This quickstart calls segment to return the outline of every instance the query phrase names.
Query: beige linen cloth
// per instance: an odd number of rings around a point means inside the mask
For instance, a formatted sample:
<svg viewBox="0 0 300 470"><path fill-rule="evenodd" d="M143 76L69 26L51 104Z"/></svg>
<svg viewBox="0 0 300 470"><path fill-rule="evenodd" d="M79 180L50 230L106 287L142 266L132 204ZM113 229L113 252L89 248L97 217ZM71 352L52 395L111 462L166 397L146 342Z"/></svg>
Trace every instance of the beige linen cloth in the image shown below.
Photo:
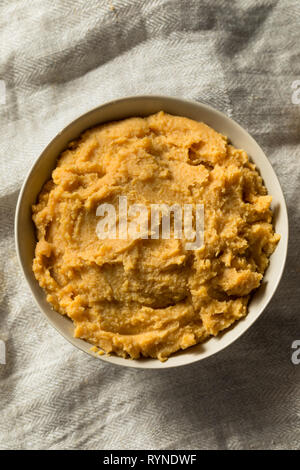
<svg viewBox="0 0 300 470"><path fill-rule="evenodd" d="M291 84L300 79L300 1L252 0L235 1L221 0L88 0L0 0L0 204L1 208L0 235L0 338L6 342L7 364L0 366L0 449L263 449L300 448L300 367L291 363L291 343L300 337L300 216L300 105ZM231 116L251 133L266 152L280 180L288 203L291 235L287 267L279 289L264 314L244 336L223 352L200 363L176 370L145 371L114 367L86 355L69 344L50 326L35 305L17 262L13 239L14 212L20 186L31 164L57 132L80 114L111 99L136 94L167 94L205 102Z"/></svg>

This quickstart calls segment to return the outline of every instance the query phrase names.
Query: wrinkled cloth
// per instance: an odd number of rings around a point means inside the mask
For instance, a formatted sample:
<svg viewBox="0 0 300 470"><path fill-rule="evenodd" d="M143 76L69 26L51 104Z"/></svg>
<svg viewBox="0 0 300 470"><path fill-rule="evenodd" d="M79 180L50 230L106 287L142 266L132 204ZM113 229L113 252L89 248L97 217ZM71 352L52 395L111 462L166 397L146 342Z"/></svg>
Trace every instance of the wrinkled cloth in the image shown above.
<svg viewBox="0 0 300 470"><path fill-rule="evenodd" d="M300 174L299 155L300 133L300 104L292 103L292 84L300 78L300 1L250 0L239 1L215 0L91 0L87 2L76 0L1 0L0 5L0 159L0 237L0 339L5 341L7 353L6 365L0 365L0 449L300 449L300 367L291 362L293 340L300 340L299 316L300 294ZM57 132L75 118L92 108L112 99L136 94L166 94L204 102L226 113L250 132L266 152L279 178L288 204L290 224L290 239L287 266L278 290L263 315L239 340L222 352L201 362L178 369L146 371L116 367L90 357L66 342L48 323L36 306L18 265L14 244L14 211L21 184L32 163Z"/></svg>

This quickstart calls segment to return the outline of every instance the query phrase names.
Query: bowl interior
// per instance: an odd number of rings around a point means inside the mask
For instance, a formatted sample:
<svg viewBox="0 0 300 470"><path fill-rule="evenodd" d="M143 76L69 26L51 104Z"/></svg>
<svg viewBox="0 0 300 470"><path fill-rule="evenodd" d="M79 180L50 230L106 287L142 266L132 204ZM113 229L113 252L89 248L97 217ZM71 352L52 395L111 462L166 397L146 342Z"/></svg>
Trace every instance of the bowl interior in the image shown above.
<svg viewBox="0 0 300 470"><path fill-rule="evenodd" d="M166 368L184 365L203 359L220 351L233 342L246 331L262 312L272 297L280 280L284 267L286 257L288 240L288 223L287 212L284 197L278 180L270 163L260 147L249 134L236 123L221 113L204 104L182 100L177 98L157 96L142 96L126 98L108 103L95 109L80 117L60 132L46 148L31 169L22 187L17 205L15 229L17 253L26 278L38 305L53 326L71 343L89 354L95 356L90 350L91 345L84 341L73 337L73 325L71 321L54 311L46 301L44 292L39 286L32 272L32 264L36 240L34 228L31 216L31 206L36 200L43 185L50 177L58 156L66 147L68 142L76 138L86 129L101 123L133 116L145 116L163 110L168 113L187 117L198 121L202 121L216 130L229 137L234 146L245 150L256 165L264 181L269 193L273 198L272 207L274 211L275 230L281 235L281 239L270 260L270 265L265 274L262 285L257 291L250 302L248 315L223 334L204 343L175 354L163 363L153 359L130 360L112 356L100 356L101 359L119 365L141 368Z"/></svg>

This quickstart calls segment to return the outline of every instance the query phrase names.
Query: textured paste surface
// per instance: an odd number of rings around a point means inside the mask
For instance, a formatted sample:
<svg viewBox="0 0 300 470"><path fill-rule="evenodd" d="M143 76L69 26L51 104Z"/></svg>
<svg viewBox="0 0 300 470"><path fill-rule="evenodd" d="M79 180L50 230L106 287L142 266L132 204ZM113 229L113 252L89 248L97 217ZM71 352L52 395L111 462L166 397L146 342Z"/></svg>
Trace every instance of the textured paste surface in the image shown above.
<svg viewBox="0 0 300 470"><path fill-rule="evenodd" d="M250 293L259 286L270 257L279 239L272 226L271 199L254 165L250 163L245 151L234 148L226 138L204 124L160 112L147 118L134 118L102 125L87 131L62 154L49 182L45 185L33 210L33 219L37 229L37 241L33 270L40 285L47 292L47 299L57 311L71 318L75 326L75 336L84 339L106 351L125 357L149 356L163 360L175 351L189 347L219 333L246 314ZM142 203L149 207L152 203L182 204L204 203L205 216L205 244L199 251L185 250L185 241L173 239L99 240L96 234L97 223L96 210L101 203L112 203L117 209L119 196L127 196L128 204Z"/></svg>

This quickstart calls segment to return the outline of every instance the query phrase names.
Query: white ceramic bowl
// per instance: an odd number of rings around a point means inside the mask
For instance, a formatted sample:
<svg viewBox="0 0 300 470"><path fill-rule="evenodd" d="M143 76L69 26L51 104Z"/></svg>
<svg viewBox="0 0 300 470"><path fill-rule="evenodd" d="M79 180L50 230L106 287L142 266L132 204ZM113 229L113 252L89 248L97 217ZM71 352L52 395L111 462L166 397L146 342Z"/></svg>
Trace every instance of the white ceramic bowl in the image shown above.
<svg viewBox="0 0 300 470"><path fill-rule="evenodd" d="M250 135L235 122L220 112L206 105L177 98L161 96L136 96L117 100L105 104L81 116L70 124L57 135L38 158L30 170L21 190L16 208L15 235L17 254L26 279L37 304L49 321L70 343L89 354L110 363L124 366L149 369L154 368L162 369L189 364L206 358L222 350L232 343L246 331L262 313L270 301L278 285L283 272L287 253L288 237L288 220L285 200L279 183L273 168L262 150ZM244 149L257 166L263 178L268 191L273 197L273 205L275 226L276 232L281 235L281 240L272 256L262 284L250 302L248 315L218 337L212 338L203 344L197 345L172 356L165 363L152 359L129 360L114 356L97 356L90 351L91 345L85 341L73 337L73 324L69 319L54 311L46 301L44 292L39 286L32 272L32 263L36 241L34 228L31 217L31 206L35 202L44 183L49 180L58 156L66 147L68 142L76 138L86 129L98 124L114 120L118 120L133 116L145 116L161 110L171 114L184 116L198 121L202 121L221 133L229 137L235 147Z"/></svg>

